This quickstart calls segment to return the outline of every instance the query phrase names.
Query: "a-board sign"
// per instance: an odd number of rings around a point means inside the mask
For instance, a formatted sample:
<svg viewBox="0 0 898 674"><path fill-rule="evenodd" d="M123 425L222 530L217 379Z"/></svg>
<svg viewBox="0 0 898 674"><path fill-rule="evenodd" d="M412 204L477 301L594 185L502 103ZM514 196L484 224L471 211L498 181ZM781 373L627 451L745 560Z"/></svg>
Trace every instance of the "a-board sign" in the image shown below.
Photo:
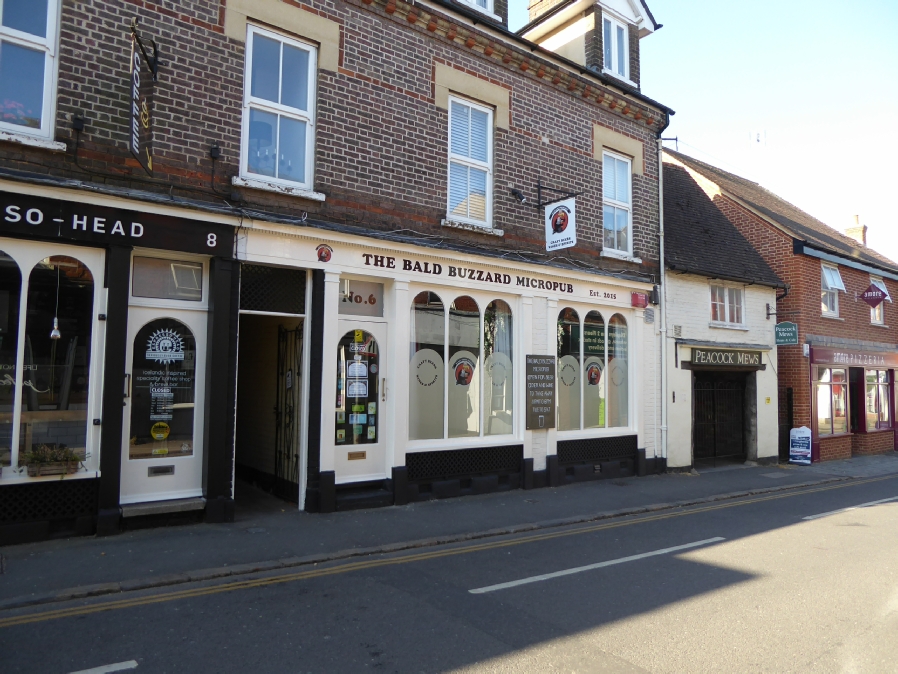
<svg viewBox="0 0 898 674"><path fill-rule="evenodd" d="M794 428L790 430L789 449L789 463L804 465L810 465L812 461L811 448L811 439L812 435L811 430L807 427Z"/></svg>
<svg viewBox="0 0 898 674"><path fill-rule="evenodd" d="M527 355L525 368L526 390L526 430L534 430L548 428L555 428L555 394L556 358L553 356Z"/></svg>
<svg viewBox="0 0 898 674"><path fill-rule="evenodd" d="M798 345L799 341L798 327L796 323L787 321L779 323L775 326L775 343L777 346L792 345Z"/></svg>

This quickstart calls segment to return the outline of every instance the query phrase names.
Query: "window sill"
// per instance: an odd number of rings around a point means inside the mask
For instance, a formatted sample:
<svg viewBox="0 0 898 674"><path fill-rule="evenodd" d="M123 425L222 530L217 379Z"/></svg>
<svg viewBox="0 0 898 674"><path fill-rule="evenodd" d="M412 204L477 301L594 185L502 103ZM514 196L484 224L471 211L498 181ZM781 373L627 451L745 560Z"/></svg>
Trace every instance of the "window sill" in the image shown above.
<svg viewBox="0 0 898 674"><path fill-rule="evenodd" d="M636 83L628 78L624 77L617 73L612 70L606 69L608 68L603 68L602 73L606 75L610 76L627 84L633 87L638 89L640 87Z"/></svg>
<svg viewBox="0 0 898 674"><path fill-rule="evenodd" d="M871 321L871 327L884 328L888 330L889 326L883 323L872 323Z"/></svg>
<svg viewBox="0 0 898 674"><path fill-rule="evenodd" d="M822 441L837 438L849 437L855 434L854 433L848 432L843 432L841 433L830 434L822 435L818 435L818 441Z"/></svg>
<svg viewBox="0 0 898 674"><path fill-rule="evenodd" d="M231 181L234 186L273 192L281 194L303 198L315 201L324 202L327 196L306 188L296 187L292 187L279 183L251 178L244 178L235 176Z"/></svg>
<svg viewBox="0 0 898 674"><path fill-rule="evenodd" d="M710 328L715 328L747 332L750 328L746 325L742 324L735 324L719 322L712 321L708 323Z"/></svg>
<svg viewBox="0 0 898 674"><path fill-rule="evenodd" d="M465 0L455 0L460 4L470 8L487 17L503 25L503 19L498 15L483 8L472 2L469 2Z"/></svg>
<svg viewBox="0 0 898 674"><path fill-rule="evenodd" d="M504 237L504 230L499 229L495 229L487 225L479 225L446 219L441 220L441 226L451 228L453 228L476 232L492 236Z"/></svg>
<svg viewBox="0 0 898 674"><path fill-rule="evenodd" d="M0 141L10 142L16 144L59 152L64 152L68 149L66 143L52 140L45 138L40 138L23 134L4 131L0 131Z"/></svg>
<svg viewBox="0 0 898 674"><path fill-rule="evenodd" d="M642 263L641 258L635 257L624 251L618 251L616 250L603 248L600 253L600 257L607 257L638 264Z"/></svg>
<svg viewBox="0 0 898 674"><path fill-rule="evenodd" d="M840 316L828 314L822 313L820 317L831 320L840 321L844 322L846 320L843 318L838 317Z"/></svg>

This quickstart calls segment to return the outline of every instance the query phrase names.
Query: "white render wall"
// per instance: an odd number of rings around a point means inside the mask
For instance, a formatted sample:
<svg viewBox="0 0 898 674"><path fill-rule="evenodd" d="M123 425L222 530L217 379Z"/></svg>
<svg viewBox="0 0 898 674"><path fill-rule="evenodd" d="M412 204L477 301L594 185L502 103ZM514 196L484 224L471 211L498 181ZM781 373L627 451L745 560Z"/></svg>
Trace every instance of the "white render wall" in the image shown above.
<svg viewBox="0 0 898 674"><path fill-rule="evenodd" d="M695 275L683 275L668 271L665 295L667 303L668 333L668 456L667 465L672 468L692 465L692 371L678 367L682 362L691 360L691 348L683 345L676 347L676 326L680 326L680 338L725 344L748 344L772 347L762 352L762 360L767 369L757 371L757 458L773 457L778 454L778 405L777 355L774 331L776 316L766 319L766 304L775 310L776 289L760 286L744 286L744 318L747 329L733 329L710 326L710 279Z"/></svg>

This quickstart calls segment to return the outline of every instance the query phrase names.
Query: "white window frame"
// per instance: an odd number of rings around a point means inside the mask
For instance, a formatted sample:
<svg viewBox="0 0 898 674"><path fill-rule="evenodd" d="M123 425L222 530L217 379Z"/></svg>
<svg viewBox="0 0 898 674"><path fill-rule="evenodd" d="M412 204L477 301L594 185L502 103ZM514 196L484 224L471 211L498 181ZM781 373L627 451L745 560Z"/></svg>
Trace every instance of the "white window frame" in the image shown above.
<svg viewBox="0 0 898 674"><path fill-rule="evenodd" d="M493 229L493 165L495 136L494 121L494 112L492 108L455 95L449 95L448 100L448 114L447 180L446 219L451 222L458 222L468 224L487 229ZM466 157L455 155L452 151L452 124L451 111L453 102L484 112L488 115L487 127L489 136L487 144L488 148L487 161L483 162ZM486 171L486 220L478 220L474 218L459 216L451 212L451 166L452 162Z"/></svg>
<svg viewBox="0 0 898 674"><path fill-rule="evenodd" d="M632 158L613 152L607 150L603 150L602 157L602 198L603 202L602 225L602 238L603 252L606 251L625 254L628 258L632 256L633 244L633 212L632 208L633 196L633 185ZM604 161L606 156L626 163L627 167L629 203L621 202L613 199L605 198L605 192L604 181L606 177L604 173ZM604 204L627 211L627 249L610 248L604 245Z"/></svg>
<svg viewBox="0 0 898 674"><path fill-rule="evenodd" d="M496 14L494 10L494 0L485 0L486 6L484 7L477 4L476 0L459 0L464 4L469 6L473 9L501 23L503 22L503 18Z"/></svg>
<svg viewBox="0 0 898 674"><path fill-rule="evenodd" d="M845 287L837 266L831 265L821 264L821 314L824 316L835 317L839 317L839 291L845 292ZM834 310L824 310L824 304L822 300L823 294L832 294Z"/></svg>
<svg viewBox="0 0 898 674"><path fill-rule="evenodd" d="M878 325L884 325L884 306L886 301L892 302L891 298L883 279L880 277L870 276L870 283L878 287L885 293L886 297L877 307L873 308L871 306L871 324Z"/></svg>
<svg viewBox="0 0 898 674"><path fill-rule="evenodd" d="M619 79L629 81L630 76L629 67L629 29L627 24L603 10L602 17L603 55L603 72L611 75ZM610 64L605 61L605 52L607 48L605 40L605 22L610 23L612 40L611 45L611 62ZM618 63L618 53L617 28L622 28L623 32L623 64ZM618 66L622 65L623 73L619 72Z"/></svg>
<svg viewBox="0 0 898 674"><path fill-rule="evenodd" d="M39 129L32 128L0 121L0 131L17 135L51 140L54 136L55 126L58 72L58 44L60 5L60 0L48 0L46 37L40 37L0 25L0 40L13 44L45 52L44 81L41 124ZM2 11L2 2L0 2L0 11Z"/></svg>
<svg viewBox="0 0 898 674"><path fill-rule="evenodd" d="M747 327L746 318L746 296L744 286L730 283L715 282L713 280L709 285L709 308L710 326L715 327L738 328L744 329ZM713 290L715 287L724 288L724 312L725 320L722 321L713 319ZM740 294L741 322L736 322L730 321L730 313L731 309L730 296L731 289L736 291Z"/></svg>
<svg viewBox="0 0 898 674"><path fill-rule="evenodd" d="M242 115L242 128L240 170L240 177L246 180L307 190L311 190L314 183L314 160L316 144L315 123L315 112L316 108L318 47L308 42L248 24L245 48L244 81L244 97ZM307 122L305 168L305 183L249 172L248 167L250 110L251 108ZM255 35L266 37L310 52L308 80L309 84L308 99L308 111L303 111L281 104L251 96L251 86L253 39Z"/></svg>

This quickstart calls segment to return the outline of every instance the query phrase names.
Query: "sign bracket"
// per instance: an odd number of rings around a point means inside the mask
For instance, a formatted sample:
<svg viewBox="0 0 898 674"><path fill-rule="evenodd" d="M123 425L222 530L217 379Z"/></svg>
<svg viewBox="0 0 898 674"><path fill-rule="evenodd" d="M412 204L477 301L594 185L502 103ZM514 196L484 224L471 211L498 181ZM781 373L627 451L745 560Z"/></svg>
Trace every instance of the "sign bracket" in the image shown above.
<svg viewBox="0 0 898 674"><path fill-rule="evenodd" d="M580 192L573 192L569 190L565 190L551 187L547 185L543 185L540 177L538 177L537 188L537 202L534 207L538 209L562 200L579 196L584 193ZM542 195L543 191L553 192L562 196L544 201Z"/></svg>
<svg viewBox="0 0 898 674"><path fill-rule="evenodd" d="M131 23L131 32L138 46L143 57L153 74L153 80L157 81L159 62L160 64L158 46L155 40L151 40L153 52L153 57L149 55L138 31L139 17L133 17Z"/></svg>
<svg viewBox="0 0 898 674"><path fill-rule="evenodd" d="M800 310L788 311L771 311L771 306L768 302L766 305L766 317L769 321L770 316L787 315L791 315L800 314L801 312Z"/></svg>

